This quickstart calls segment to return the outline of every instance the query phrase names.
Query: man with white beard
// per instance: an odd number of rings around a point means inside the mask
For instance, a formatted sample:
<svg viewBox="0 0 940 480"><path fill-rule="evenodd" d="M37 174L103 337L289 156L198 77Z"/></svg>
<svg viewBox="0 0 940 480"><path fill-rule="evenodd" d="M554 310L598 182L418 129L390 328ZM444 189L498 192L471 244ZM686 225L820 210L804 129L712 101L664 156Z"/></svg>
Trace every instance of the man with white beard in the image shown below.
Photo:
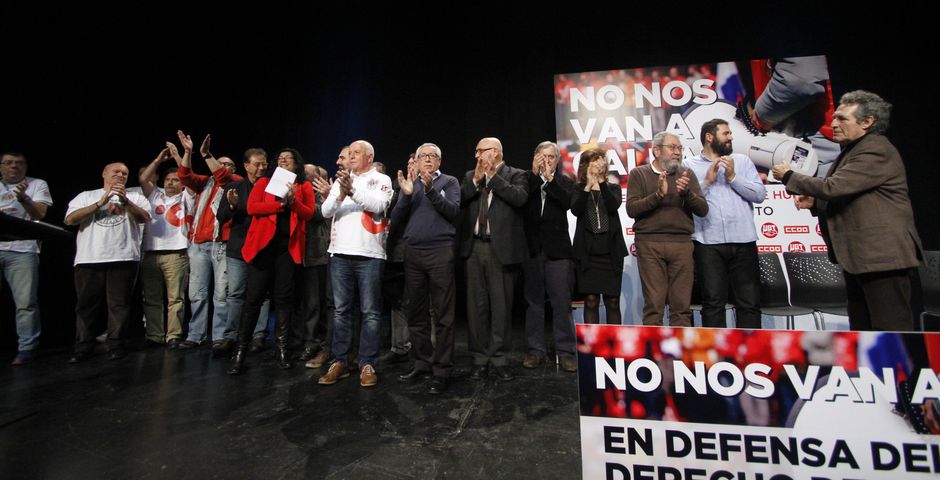
<svg viewBox="0 0 940 480"><path fill-rule="evenodd" d="M693 247L691 236L694 230L692 215L702 217L708 213L708 206L695 175L691 170L681 165L683 146L676 135L660 131L653 139L653 162L636 168L630 172L628 183L627 214L635 220L634 226L637 263L644 297L643 320L644 325L662 325L665 304L669 305L669 326L692 326L692 317L690 308L693 279Z"/></svg>

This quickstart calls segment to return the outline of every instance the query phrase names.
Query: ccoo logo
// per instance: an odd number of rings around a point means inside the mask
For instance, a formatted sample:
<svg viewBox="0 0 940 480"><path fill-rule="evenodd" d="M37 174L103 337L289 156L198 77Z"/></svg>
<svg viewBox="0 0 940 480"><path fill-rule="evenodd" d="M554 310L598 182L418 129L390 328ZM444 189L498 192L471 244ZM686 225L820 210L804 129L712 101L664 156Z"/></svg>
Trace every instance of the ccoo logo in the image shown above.
<svg viewBox="0 0 940 480"><path fill-rule="evenodd" d="M809 226L801 225L797 226L784 226L784 234L809 234Z"/></svg>

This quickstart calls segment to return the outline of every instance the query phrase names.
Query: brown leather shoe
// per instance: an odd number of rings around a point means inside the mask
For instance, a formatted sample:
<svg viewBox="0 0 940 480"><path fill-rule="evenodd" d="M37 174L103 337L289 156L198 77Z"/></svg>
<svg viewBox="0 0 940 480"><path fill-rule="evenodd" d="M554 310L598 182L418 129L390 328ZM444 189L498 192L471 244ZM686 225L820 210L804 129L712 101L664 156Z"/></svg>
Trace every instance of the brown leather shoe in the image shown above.
<svg viewBox="0 0 940 480"><path fill-rule="evenodd" d="M349 373L343 364L337 361L330 365L328 372L326 374L319 378L318 383L322 385L331 385L336 383L340 379L348 377Z"/></svg>
<svg viewBox="0 0 940 480"><path fill-rule="evenodd" d="M375 386L377 383L377 376L372 365L366 363L360 370L360 386L365 387Z"/></svg>
<svg viewBox="0 0 940 480"><path fill-rule="evenodd" d="M522 364L524 368L536 368L544 362L544 357L538 354L534 353L527 353L524 358Z"/></svg>
<svg viewBox="0 0 940 480"><path fill-rule="evenodd" d="M577 372L577 362L574 356L561 356L559 360L560 361L560 365L563 370L567 372Z"/></svg>
<svg viewBox="0 0 940 480"><path fill-rule="evenodd" d="M306 368L314 369L319 368L326 364L330 357L330 353L324 350L320 350L316 355L305 363Z"/></svg>

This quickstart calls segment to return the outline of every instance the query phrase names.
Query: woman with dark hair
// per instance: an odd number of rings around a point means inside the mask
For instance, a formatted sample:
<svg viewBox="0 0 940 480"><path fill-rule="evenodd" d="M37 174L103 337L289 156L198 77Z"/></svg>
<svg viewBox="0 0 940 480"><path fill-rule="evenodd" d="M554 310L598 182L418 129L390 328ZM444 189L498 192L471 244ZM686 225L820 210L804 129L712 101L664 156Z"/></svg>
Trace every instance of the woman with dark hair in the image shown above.
<svg viewBox="0 0 940 480"><path fill-rule="evenodd" d="M295 173L296 177L282 198L265 192L273 172L257 181L252 189L247 202L247 211L252 219L242 251L243 258L247 264L246 297L239 326L238 345L233 364L228 373L236 376L243 371L244 362L263 301L267 296L269 290L273 292L273 299L276 318L276 361L282 369L291 368L287 348L289 324L294 303L294 275L303 258L306 234L306 222L314 215L315 197L310 183L305 180L303 159L296 149L286 148L280 150L277 156L277 166Z"/></svg>
<svg viewBox="0 0 940 480"><path fill-rule="evenodd" d="M573 244L573 251L576 268L577 291L584 296L584 323L599 323L599 298L602 294L608 324L621 324L621 317L619 301L624 257L628 254L624 240L618 210L622 200L621 185L608 183L608 164L605 151L597 147L583 152L580 157L577 179L578 183L572 194L571 213L577 217L577 221Z"/></svg>

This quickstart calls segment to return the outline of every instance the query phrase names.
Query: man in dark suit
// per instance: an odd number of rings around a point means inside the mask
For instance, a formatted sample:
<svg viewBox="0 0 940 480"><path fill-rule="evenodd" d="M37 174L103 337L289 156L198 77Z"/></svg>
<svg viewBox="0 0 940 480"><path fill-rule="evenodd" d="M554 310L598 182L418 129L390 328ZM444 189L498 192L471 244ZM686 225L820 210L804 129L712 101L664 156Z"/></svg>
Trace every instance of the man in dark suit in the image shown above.
<svg viewBox="0 0 940 480"><path fill-rule="evenodd" d="M544 362L547 350L544 334L546 292L551 303L555 349L563 370L571 372L576 371L574 327L570 311L570 306L573 283L572 248L568 228L567 212L571 202L571 190L574 186L574 181L556 171L560 154L556 143L547 141L539 144L535 151L531 171L526 172L529 191L528 201L524 209L525 230L529 256L523 264L524 290L527 305L525 326L528 351L523 361L523 367L534 368Z"/></svg>
<svg viewBox="0 0 940 480"><path fill-rule="evenodd" d="M921 243L915 228L908 192L905 169L900 154L883 134L889 126L891 105L874 93L859 90L845 94L832 118L833 139L842 145L842 151L824 178L811 177L791 171L788 162L773 167L773 175L787 186L787 190L798 195L795 200L798 208L809 208L820 220L820 227L832 261L842 265L847 288L849 321L851 330L886 330L907 331L913 328L912 312L910 306L911 278L922 257Z"/></svg>
<svg viewBox="0 0 940 480"><path fill-rule="evenodd" d="M501 141L491 137L479 141L475 150L476 168L466 173L461 185L461 207L464 211L460 240L460 256L466 259L469 337L469 348L474 364L470 379L481 380L488 374L488 366L492 365L498 378L503 381L513 380L513 375L507 364L507 356L510 345L512 304L514 283L518 276L519 266L527 257L521 209L528 199L526 172L504 164Z"/></svg>

